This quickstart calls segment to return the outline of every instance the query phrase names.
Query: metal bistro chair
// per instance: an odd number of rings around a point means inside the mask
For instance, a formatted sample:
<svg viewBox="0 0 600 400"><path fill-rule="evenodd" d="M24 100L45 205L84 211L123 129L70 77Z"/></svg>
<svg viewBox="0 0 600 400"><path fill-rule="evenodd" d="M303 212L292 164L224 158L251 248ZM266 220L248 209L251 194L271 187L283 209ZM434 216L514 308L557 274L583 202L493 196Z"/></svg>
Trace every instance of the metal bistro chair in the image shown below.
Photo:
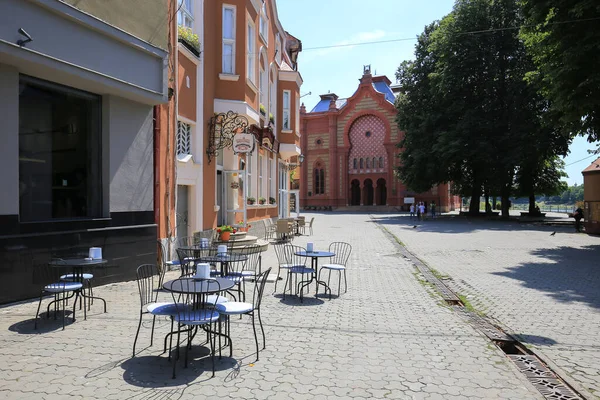
<svg viewBox="0 0 600 400"><path fill-rule="evenodd" d="M162 280L163 276L155 265L151 264L143 264L138 267L136 273L140 299L140 311L139 322L133 346L133 353L132 357L135 357L135 350L137 341L142 323L143 315L150 314L153 316L150 345L151 347L153 343L153 338L156 316L171 316L171 332L173 329L173 321L172 317L177 313L178 308L176 304L172 302L158 302L159 289L162 288ZM182 303L179 307L183 307Z"/></svg>
<svg viewBox="0 0 600 400"><path fill-rule="evenodd" d="M329 286L332 271L336 271L339 273L338 286L338 298L340 294L342 271L344 276L345 294L347 291L347 287L346 270L348 261L353 247L349 243L343 242L332 242L329 247L329 251L334 253L336 256L331 257L329 263L321 265L321 268L319 272L319 279L322 271L325 269L329 270L328 282L327 285ZM332 295L330 289L330 300Z"/></svg>
<svg viewBox="0 0 600 400"><path fill-rule="evenodd" d="M198 296L194 289L198 285L211 285L216 286L216 294L220 293L220 285L218 280L208 279L209 280L202 279L180 278L174 282L174 287L181 287L181 293L172 292L174 302L177 307L177 312L174 319L177 324L177 353L178 355L181 339L181 333L187 333L187 341L185 355L184 367L187 367L188 351L191 347L191 341L195 335L195 331L200 327L207 327L207 331L208 340L212 357L212 375L214 378L215 372L215 352L217 329L217 324L219 320L219 313L213 308L199 308L204 302L198 301ZM172 378L176 379L176 363L178 356L173 356L173 373ZM181 298L180 302L176 301L176 296ZM186 327L188 328L182 331Z"/></svg>
<svg viewBox="0 0 600 400"><path fill-rule="evenodd" d="M276 243L272 245L275 251L276 256L278 261L278 265L277 276L273 293L277 293L276 292L278 281L282 279L281 276L281 269L288 270L291 266L287 263L285 253L285 243Z"/></svg>
<svg viewBox="0 0 600 400"><path fill-rule="evenodd" d="M79 294L83 289L83 284L79 282L59 281L59 282L47 284L41 290L39 303L36 313L34 327L37 330L38 317L44 295L53 295L53 300L48 304L47 311L47 316L49 319L50 306L54 303L54 318L56 319L60 304L61 302L63 307L62 328L64 331L65 327L65 319L67 300L75 295L75 300L73 303L73 321L75 321L75 310L78 298L81 306L82 299L79 298ZM46 268L42 271L50 271L51 266L45 265L39 268Z"/></svg>
<svg viewBox="0 0 600 400"><path fill-rule="evenodd" d="M297 223L298 225L298 230L301 235L305 235L306 223L305 217L303 216L299 216L298 219Z"/></svg>
<svg viewBox="0 0 600 400"><path fill-rule="evenodd" d="M252 303L240 302L229 302L216 305L216 309L221 315L225 316L225 335L229 338L230 358L232 355L232 345L230 337L230 315L250 315L252 319L252 324L254 333L256 348L256 361L259 361L259 347L257 331L256 330L255 318L257 316L262 334L263 344L262 350L266 348L266 339L260 312L260 308L267 278L271 270L271 267L265 271L257 275L254 288Z"/></svg>
<svg viewBox="0 0 600 400"><path fill-rule="evenodd" d="M285 242L293 239L293 230L291 222L285 219L278 219L276 227L276 234L277 240L281 242Z"/></svg>
<svg viewBox="0 0 600 400"><path fill-rule="evenodd" d="M312 217L309 224L309 230L311 237L313 234L313 224L315 219L316 218Z"/></svg>
<svg viewBox="0 0 600 400"><path fill-rule="evenodd" d="M179 260L179 264L181 271L181 277L186 277L194 275L195 273L196 260L204 256L208 255L211 250L210 248L177 248L176 250Z"/></svg>
<svg viewBox="0 0 600 400"><path fill-rule="evenodd" d="M295 253L306 251L305 249L299 246L289 245L284 245L284 251L286 264L289 265L286 281L283 292L283 297L285 300L285 292L289 282L290 295L292 293L292 283L296 286L297 292L300 292L300 299L303 303L303 291L305 286L307 286L304 279L304 275L311 275L315 273L314 269L306 267L307 257L299 256ZM298 283L298 275L301 275L301 281ZM295 277L295 284L293 282Z"/></svg>
<svg viewBox="0 0 600 400"><path fill-rule="evenodd" d="M258 244L243 246L241 253L247 260L230 263L231 270L227 277L230 279L234 280L238 288L238 299L241 301L246 299L245 290L245 282L246 278L250 278L255 279L261 271L262 257L262 246Z"/></svg>

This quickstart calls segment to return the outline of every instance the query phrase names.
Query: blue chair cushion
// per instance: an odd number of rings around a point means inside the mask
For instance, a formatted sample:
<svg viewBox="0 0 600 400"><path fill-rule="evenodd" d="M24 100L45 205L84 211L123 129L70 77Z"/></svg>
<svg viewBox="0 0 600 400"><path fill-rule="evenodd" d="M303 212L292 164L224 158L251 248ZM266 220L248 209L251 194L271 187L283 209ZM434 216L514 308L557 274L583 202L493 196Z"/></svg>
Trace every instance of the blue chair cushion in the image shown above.
<svg viewBox="0 0 600 400"><path fill-rule="evenodd" d="M314 270L310 268L302 266L294 266L288 269L290 273L303 274L313 274L314 272Z"/></svg>
<svg viewBox="0 0 600 400"><path fill-rule="evenodd" d="M153 303L148 305L147 306L147 311L152 314L155 315L167 316L176 315L178 309L183 309L186 305L179 303L177 305L174 303Z"/></svg>
<svg viewBox="0 0 600 400"><path fill-rule="evenodd" d="M251 303L239 302L226 302L228 303L217 304L215 308L220 314L229 315L244 314L253 311L254 307Z"/></svg>
<svg viewBox="0 0 600 400"><path fill-rule="evenodd" d="M204 302L204 304L209 305L213 305L220 304L228 302L228 300L226 297L219 295L220 296L214 295L210 295L208 296L207 296Z"/></svg>
<svg viewBox="0 0 600 400"><path fill-rule="evenodd" d="M46 292L57 293L80 290L84 286L79 282L61 282L59 283L53 283L45 286L44 289Z"/></svg>
<svg viewBox="0 0 600 400"><path fill-rule="evenodd" d="M70 281L74 280L75 275L71 273L69 274L68 274L60 276L60 280L63 281ZM90 280L94 278L93 274L87 273L83 273L82 276L84 280Z"/></svg>
<svg viewBox="0 0 600 400"><path fill-rule="evenodd" d="M202 325L217 321L219 318L219 314L217 311L206 309L201 310L197 310L186 312L182 312L176 315L175 316L175 321L181 324L188 325Z"/></svg>
<svg viewBox="0 0 600 400"><path fill-rule="evenodd" d="M343 265L339 264L325 264L321 266L322 268L334 270L344 270L347 268Z"/></svg>

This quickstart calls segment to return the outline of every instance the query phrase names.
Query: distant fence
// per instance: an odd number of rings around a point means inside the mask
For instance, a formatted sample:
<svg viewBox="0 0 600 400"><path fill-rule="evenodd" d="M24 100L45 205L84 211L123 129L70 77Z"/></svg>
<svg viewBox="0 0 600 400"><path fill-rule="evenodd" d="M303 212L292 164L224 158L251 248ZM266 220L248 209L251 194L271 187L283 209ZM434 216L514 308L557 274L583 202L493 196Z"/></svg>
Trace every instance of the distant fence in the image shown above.
<svg viewBox="0 0 600 400"><path fill-rule="evenodd" d="M575 205L545 205L540 205L540 211L543 212L568 213L572 213L575 209ZM517 204L513 203L511 209L515 210L528 211L529 209L529 205L525 203L526 204Z"/></svg>

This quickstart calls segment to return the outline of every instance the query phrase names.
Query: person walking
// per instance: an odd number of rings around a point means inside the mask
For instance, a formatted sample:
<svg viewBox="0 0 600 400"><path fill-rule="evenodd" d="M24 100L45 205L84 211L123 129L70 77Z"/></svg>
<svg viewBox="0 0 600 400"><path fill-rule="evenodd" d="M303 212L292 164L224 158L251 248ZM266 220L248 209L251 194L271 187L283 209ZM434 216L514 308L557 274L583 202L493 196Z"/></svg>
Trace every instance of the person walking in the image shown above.
<svg viewBox="0 0 600 400"><path fill-rule="evenodd" d="M575 226L576 232L581 232L581 220L583 217L583 211L581 208L577 208L573 216L575 219Z"/></svg>
<svg viewBox="0 0 600 400"><path fill-rule="evenodd" d="M415 208L414 203L410 205L410 218L412 221L415 215Z"/></svg>
<svg viewBox="0 0 600 400"><path fill-rule="evenodd" d="M421 217L422 220L426 219L425 218L425 207L423 202L421 202L419 206L419 213Z"/></svg>

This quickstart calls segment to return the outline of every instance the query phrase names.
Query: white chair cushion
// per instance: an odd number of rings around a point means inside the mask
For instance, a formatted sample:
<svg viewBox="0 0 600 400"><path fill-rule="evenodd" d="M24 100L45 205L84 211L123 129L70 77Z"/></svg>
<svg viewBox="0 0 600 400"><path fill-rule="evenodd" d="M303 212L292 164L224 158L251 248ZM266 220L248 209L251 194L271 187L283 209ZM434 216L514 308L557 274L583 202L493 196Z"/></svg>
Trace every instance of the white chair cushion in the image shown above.
<svg viewBox="0 0 600 400"><path fill-rule="evenodd" d="M215 308L219 313L227 315L245 314L253 310L253 306L251 303L239 302L226 302L228 303L218 304Z"/></svg>
<svg viewBox="0 0 600 400"><path fill-rule="evenodd" d="M339 264L325 264L320 267L333 270L344 270L347 268L343 265Z"/></svg>
<svg viewBox="0 0 600 400"><path fill-rule="evenodd" d="M68 274L60 276L60 280L65 281L71 281L74 279L75 275L73 274ZM93 274L87 273L83 273L82 276L84 280L90 280L94 278Z"/></svg>
<svg viewBox="0 0 600 400"><path fill-rule="evenodd" d="M189 312L181 313L175 316L175 321L181 324L188 325L203 325L208 323L217 321L219 318L219 313L213 310L205 310L197 310Z"/></svg>
<svg viewBox="0 0 600 400"><path fill-rule="evenodd" d="M70 291L75 291L80 289L83 287L82 283L78 282L63 282L61 283L53 283L46 286L44 288L45 291L53 293L58 293Z"/></svg>
<svg viewBox="0 0 600 400"><path fill-rule="evenodd" d="M314 272L314 270L310 268L302 266L294 266L288 269L290 273L303 274L313 274Z"/></svg>
<svg viewBox="0 0 600 400"><path fill-rule="evenodd" d="M204 304L211 305L220 304L228 302L228 300L226 297L219 295L220 296L214 295L211 295L207 296L204 302Z"/></svg>
<svg viewBox="0 0 600 400"><path fill-rule="evenodd" d="M281 264L280 267L282 269L289 269L293 266L290 264Z"/></svg>
<svg viewBox="0 0 600 400"><path fill-rule="evenodd" d="M252 271L241 271L239 272L235 271L228 274L231 276L242 276L244 277L253 276L256 274Z"/></svg>
<svg viewBox="0 0 600 400"><path fill-rule="evenodd" d="M163 316L166 315L173 315L177 314L177 310L185 307L185 305L181 303L176 304L174 303L153 303L148 305L147 306L147 311L154 315L159 315Z"/></svg>

